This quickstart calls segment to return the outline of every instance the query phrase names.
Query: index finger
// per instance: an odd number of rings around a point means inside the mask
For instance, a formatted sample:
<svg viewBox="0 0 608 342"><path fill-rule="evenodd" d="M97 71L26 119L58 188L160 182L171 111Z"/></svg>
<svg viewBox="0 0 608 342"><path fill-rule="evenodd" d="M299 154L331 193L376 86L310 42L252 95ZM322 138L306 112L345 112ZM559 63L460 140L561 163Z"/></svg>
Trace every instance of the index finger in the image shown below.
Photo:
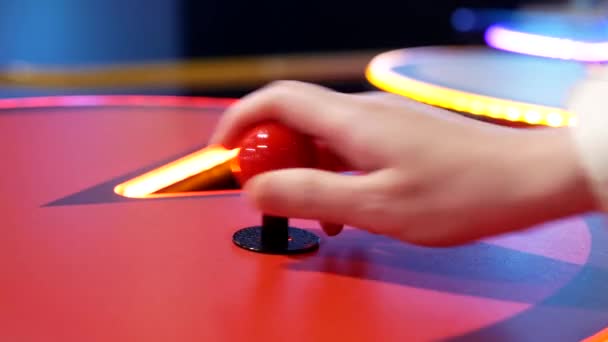
<svg viewBox="0 0 608 342"><path fill-rule="evenodd" d="M340 137L343 128L348 122L354 108L348 109L353 106L344 98L347 96L316 85L290 81L281 81L274 84L245 97L229 108L222 116L209 143L218 144L230 148L235 148L241 133L247 128L260 122L272 120L277 121L303 134L322 139L331 144L329 140Z"/></svg>

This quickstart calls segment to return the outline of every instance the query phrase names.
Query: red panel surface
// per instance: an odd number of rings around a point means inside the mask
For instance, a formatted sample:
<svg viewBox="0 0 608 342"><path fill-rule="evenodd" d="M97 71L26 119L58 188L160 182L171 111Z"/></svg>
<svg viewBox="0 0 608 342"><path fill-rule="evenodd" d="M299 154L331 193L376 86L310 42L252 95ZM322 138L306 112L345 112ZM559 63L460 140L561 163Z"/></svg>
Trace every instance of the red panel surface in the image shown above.
<svg viewBox="0 0 608 342"><path fill-rule="evenodd" d="M207 142L225 102L208 107L115 107L8 109L0 110L0 137L3 143L0 201L3 215L0 231L0 341L149 341L415 341L440 339L467 340L523 340L541 333L580 338L592 335L608 317L600 299L588 298L592 289L605 292L607 261L588 262L597 240L606 239L602 228L593 229L581 218L554 222L529 232L455 248L437 249L415 247L350 228L338 237L326 238L314 222L294 220L293 224L310 229L324 237L319 251L298 257L255 254L235 247L230 238L238 228L258 223L260 218L239 194L152 200L122 199L111 193L112 187L132 173L181 155Z"/></svg>

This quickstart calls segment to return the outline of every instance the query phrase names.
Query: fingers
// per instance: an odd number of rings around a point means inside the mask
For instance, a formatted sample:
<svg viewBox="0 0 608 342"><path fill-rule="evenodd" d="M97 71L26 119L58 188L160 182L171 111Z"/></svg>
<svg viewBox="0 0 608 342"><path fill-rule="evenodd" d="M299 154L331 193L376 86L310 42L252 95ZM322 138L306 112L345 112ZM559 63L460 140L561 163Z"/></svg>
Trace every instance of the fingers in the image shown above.
<svg viewBox="0 0 608 342"><path fill-rule="evenodd" d="M297 82L287 82L283 81L272 85L245 97L227 110L222 117L209 144L221 144L228 148L234 148L241 133L250 126L263 121L276 120L304 134L316 137L321 137L326 141L334 137L341 137L340 131L348 122L348 117L352 111L345 107L352 106L350 101L345 101L345 95L334 92L322 87L310 84Z"/></svg>
<svg viewBox="0 0 608 342"><path fill-rule="evenodd" d="M365 214L357 211L357 207L371 191L364 176L353 176L313 169L286 169L277 171L263 173L249 180L245 185L245 192L256 208L261 212L272 215L294 218L317 220L321 222L342 222L349 221L356 222L359 215ZM330 235L339 233L342 227L335 224L327 224L323 226Z"/></svg>
<svg viewBox="0 0 608 342"><path fill-rule="evenodd" d="M323 144L317 144L317 168L328 171L343 172L356 171L354 166L349 163L340 156L332 151L330 148Z"/></svg>

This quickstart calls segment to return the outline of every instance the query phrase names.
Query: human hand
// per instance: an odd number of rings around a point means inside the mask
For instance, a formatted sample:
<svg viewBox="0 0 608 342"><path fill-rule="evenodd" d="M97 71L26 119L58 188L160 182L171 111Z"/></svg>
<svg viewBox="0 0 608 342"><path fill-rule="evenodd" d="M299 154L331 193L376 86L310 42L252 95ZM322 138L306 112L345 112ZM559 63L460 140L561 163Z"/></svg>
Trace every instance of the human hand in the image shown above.
<svg viewBox="0 0 608 342"><path fill-rule="evenodd" d="M263 173L249 180L244 187L245 193L259 210L270 215L318 220L329 236L338 234L344 224L419 245L448 246L532 226L539 223L591 210L594 205L587 181L567 129L514 129L488 124L389 94L342 94L314 85L296 82L279 82L251 94L229 108L220 121L210 142L234 148L245 129L262 121L274 120L310 136L323 145L350 168L362 172L354 176L318 169L286 169Z"/></svg>

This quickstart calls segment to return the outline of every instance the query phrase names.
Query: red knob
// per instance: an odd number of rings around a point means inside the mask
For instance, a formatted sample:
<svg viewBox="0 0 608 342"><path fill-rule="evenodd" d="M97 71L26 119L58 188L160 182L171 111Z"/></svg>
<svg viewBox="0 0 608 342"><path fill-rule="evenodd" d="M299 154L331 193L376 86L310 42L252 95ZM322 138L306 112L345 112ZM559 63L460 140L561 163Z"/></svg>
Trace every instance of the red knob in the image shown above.
<svg viewBox="0 0 608 342"><path fill-rule="evenodd" d="M261 173L280 169L291 168L311 168L317 166L316 146L313 140L307 136L276 122L266 122L256 126L245 133L242 138L239 145L240 150L238 155L233 164L233 171L240 184L243 185L251 178Z"/></svg>

